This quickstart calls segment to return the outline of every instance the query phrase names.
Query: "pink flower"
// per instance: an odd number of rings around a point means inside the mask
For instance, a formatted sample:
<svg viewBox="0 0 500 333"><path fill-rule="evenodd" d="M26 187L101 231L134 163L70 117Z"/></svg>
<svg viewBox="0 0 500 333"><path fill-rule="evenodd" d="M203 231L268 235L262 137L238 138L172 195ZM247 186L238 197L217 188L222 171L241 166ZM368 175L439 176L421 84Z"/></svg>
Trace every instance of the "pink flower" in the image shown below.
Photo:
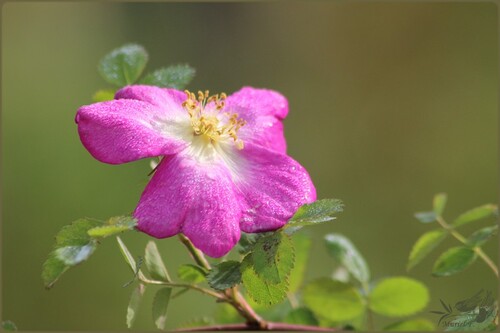
<svg viewBox="0 0 500 333"><path fill-rule="evenodd" d="M209 256L218 257L225 255L239 240L241 231L249 233L269 231L281 228L302 204L316 200L315 188L307 172L298 162L287 156L282 121L288 113L288 101L279 93L269 90L246 87L226 98L224 94L209 97L207 92L196 95L171 89L137 85L124 87L116 93L115 100L83 106L77 111L76 120L81 141L90 153L101 162L119 164L150 157L163 157L154 175L145 189L133 214L138 221L138 229L156 238L170 237L182 232L201 250Z"/></svg>

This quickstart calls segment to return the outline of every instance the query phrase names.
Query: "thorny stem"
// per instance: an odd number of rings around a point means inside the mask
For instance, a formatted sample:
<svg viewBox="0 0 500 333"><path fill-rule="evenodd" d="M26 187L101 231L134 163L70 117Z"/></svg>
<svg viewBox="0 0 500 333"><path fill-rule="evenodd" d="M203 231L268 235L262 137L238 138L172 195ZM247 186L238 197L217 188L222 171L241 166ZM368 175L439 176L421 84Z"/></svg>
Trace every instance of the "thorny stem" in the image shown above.
<svg viewBox="0 0 500 333"><path fill-rule="evenodd" d="M212 296L216 294L219 301L227 302L233 306L241 316L247 320L247 327L257 328L263 330L267 329L268 324L263 318L258 315L241 294L235 286L222 292L214 292L210 290ZM196 263L207 270L211 270L211 266L202 252L196 248L186 236L179 234L179 238L183 244L185 246Z"/></svg>
<svg viewBox="0 0 500 333"><path fill-rule="evenodd" d="M459 241L464 244L468 244L466 238L457 231L450 225L439 215L436 219L439 224ZM493 261L480 247L477 246L472 249L491 269L497 277L499 277L499 273L498 269L496 265Z"/></svg>

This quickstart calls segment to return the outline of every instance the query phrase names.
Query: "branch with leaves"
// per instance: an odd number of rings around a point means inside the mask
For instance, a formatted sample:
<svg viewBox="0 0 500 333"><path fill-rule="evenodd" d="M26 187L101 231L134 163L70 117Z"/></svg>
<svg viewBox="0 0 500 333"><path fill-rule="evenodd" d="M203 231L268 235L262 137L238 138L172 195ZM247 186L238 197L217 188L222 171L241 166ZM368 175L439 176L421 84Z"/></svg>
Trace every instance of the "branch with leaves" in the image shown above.
<svg viewBox="0 0 500 333"><path fill-rule="evenodd" d="M414 215L421 223L430 224L438 224L440 228L429 231L420 236L414 245L409 256L408 266L408 270L414 267L428 255L442 242L448 237L452 235L462 245L450 248L439 256L434 265L433 272L433 276L449 276L460 272L467 268L479 258L486 264L497 277L499 276L498 268L491 258L482 250L481 246L485 244L498 230L498 225L495 224L480 228L473 233L468 237L463 236L458 230L460 227L481 221L481 220L493 217L498 218L498 209L497 205L491 204L487 204L477 207L465 212L459 216L450 224L446 222L442 215L447 201L447 196L443 193L439 193L434 196L433 205L433 211L419 212Z"/></svg>
<svg viewBox="0 0 500 333"><path fill-rule="evenodd" d="M63 228L57 236L54 250L44 265L43 275L47 288L51 287L66 270L88 259L98 245L106 238L115 236L124 258L132 273L132 282L137 284L132 293L127 311L126 326L131 327L147 286L157 288L152 306L154 322L159 329L165 329L168 307L171 299L191 290L212 298L220 305L217 317L221 323L214 325L213 321L203 322L210 325L197 328L184 326L181 330L297 330L322 331L350 327L374 329L373 314L398 318L415 314L425 307L429 298L427 289L422 283L407 277L388 277L372 283L367 262L348 238L339 234L329 234L325 236L325 247L338 266L333 278L323 277L312 280L303 285L303 276L311 243L310 239L297 231L306 226L332 221L335 215L343 210L340 200L325 199L302 207L282 230L261 234L244 234L238 246L241 260L224 261L211 265L201 252L183 235L179 237L193 259L194 263L180 266L178 270L179 281L173 281L154 242L148 242L143 257L136 261L118 234L135 229L135 219L125 216L112 218L107 221L81 219ZM397 322L385 328L392 330L407 329L430 329L434 326L423 318L415 318ZM245 288L244 294L237 289L240 284ZM140 269L144 264L149 276ZM272 318L266 316L274 312ZM234 324L241 320L245 323Z"/></svg>

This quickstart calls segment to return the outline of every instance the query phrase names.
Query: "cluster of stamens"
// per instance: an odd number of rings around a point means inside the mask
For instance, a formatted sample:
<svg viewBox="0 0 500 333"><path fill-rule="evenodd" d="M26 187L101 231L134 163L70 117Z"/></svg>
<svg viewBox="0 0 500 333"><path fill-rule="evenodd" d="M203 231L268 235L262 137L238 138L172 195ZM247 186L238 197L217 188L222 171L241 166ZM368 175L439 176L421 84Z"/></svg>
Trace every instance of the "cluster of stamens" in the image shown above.
<svg viewBox="0 0 500 333"><path fill-rule="evenodd" d="M228 137L232 138L235 144L238 149L243 149L243 141L237 138L237 131L247 123L243 119L239 119L237 113L222 112L225 105L225 100L227 97L225 93L210 95L208 89L205 92L199 91L197 95L185 89L186 99L182 104L189 114L194 134L198 136L202 135L210 139L213 144L224 137ZM212 110L206 109L207 105L211 103L215 104Z"/></svg>

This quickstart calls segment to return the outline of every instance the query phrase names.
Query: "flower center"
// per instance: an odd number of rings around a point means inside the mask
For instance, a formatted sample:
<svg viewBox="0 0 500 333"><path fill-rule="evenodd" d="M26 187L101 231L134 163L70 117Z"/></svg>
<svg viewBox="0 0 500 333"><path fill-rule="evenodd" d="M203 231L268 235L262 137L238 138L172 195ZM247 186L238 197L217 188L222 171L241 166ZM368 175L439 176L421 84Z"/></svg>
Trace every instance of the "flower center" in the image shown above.
<svg viewBox="0 0 500 333"><path fill-rule="evenodd" d="M223 112L225 104L226 94L224 93L209 96L209 90L203 92L199 90L197 95L185 89L187 99L182 104L188 113L190 118L192 128L195 136L202 136L210 142L215 143L221 140L228 139L232 139L238 149L243 149L244 145L242 140L238 138L237 133L240 128L246 124L244 120L239 118L237 113Z"/></svg>

